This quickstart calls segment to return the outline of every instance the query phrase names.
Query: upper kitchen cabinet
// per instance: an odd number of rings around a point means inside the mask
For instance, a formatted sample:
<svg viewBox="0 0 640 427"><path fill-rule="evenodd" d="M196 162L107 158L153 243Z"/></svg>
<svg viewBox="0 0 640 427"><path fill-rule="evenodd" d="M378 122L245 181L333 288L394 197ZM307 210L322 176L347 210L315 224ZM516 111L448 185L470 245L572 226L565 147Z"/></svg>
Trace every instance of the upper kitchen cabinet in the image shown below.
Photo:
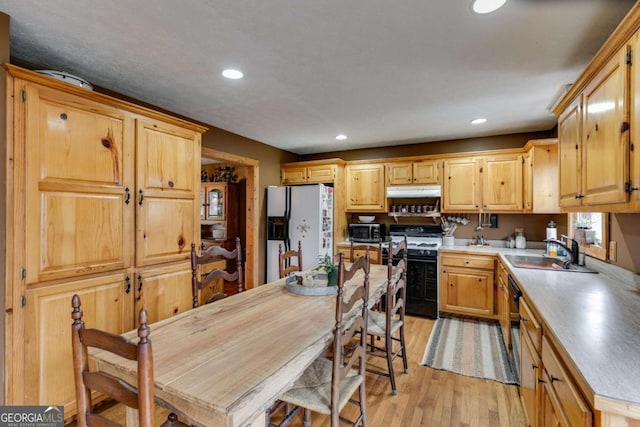
<svg viewBox="0 0 640 427"><path fill-rule="evenodd" d="M17 82L15 110L16 119L24 118L14 130L14 138L24 153L16 153L16 167L25 168L24 192L15 194L18 212L23 212L26 221L24 236L16 236L25 246L26 257L23 264L26 284L40 281L125 268L131 265L132 241L127 237L133 235L134 196L135 188L133 180L134 121L128 114L113 107L44 86L25 82Z"/></svg>
<svg viewBox="0 0 640 427"><path fill-rule="evenodd" d="M281 185L288 185L320 183L335 183L344 172L344 167L345 161L340 159L325 159L327 160L310 161L281 164Z"/></svg>
<svg viewBox="0 0 640 427"><path fill-rule="evenodd" d="M525 212L532 213L560 213L558 194L558 139L530 140L526 147L527 149L523 157L523 200Z"/></svg>
<svg viewBox="0 0 640 427"><path fill-rule="evenodd" d="M486 156L481 160L482 165L480 171L482 182L482 209L488 211L521 211L523 207L523 201L522 169L523 159L521 154L505 154Z"/></svg>
<svg viewBox="0 0 640 427"><path fill-rule="evenodd" d="M197 203L200 187L199 171L200 167L200 134L192 130L156 120L138 119L137 124L136 180L137 184L136 203L137 208L136 221L136 263L141 266L164 262L184 260L190 258L190 244L195 241L194 236L199 236L200 227L197 218Z"/></svg>
<svg viewBox="0 0 640 427"><path fill-rule="evenodd" d="M638 64L632 64L631 58L637 59L638 35L625 36L629 31L629 22L623 21L620 27L598 53L594 59L553 111L558 114L560 205L566 211L631 211L639 209L630 202L630 194L637 185L637 181L632 182L630 172L630 156L633 152L630 135L640 123L630 112L640 97L635 91L635 83Z"/></svg>
<svg viewBox="0 0 640 427"><path fill-rule="evenodd" d="M443 180L442 210L446 212L492 211L499 212L522 212L522 198L523 190L522 163L522 153L498 153L494 154L486 154L476 157L458 157L444 159Z"/></svg>
<svg viewBox="0 0 640 427"><path fill-rule="evenodd" d="M387 163L386 168L387 185L391 186L395 185L440 184L440 165L441 161L437 160L417 160L415 161L407 161Z"/></svg>
<svg viewBox="0 0 640 427"><path fill-rule="evenodd" d="M476 211L480 210L481 189L479 160L474 157L462 158L457 158L445 159L443 165L442 212L453 212Z"/></svg>
<svg viewBox="0 0 640 427"><path fill-rule="evenodd" d="M583 95L582 149L581 156L581 193L579 197L583 205L594 205L626 202L629 199L624 187L629 175L629 128L627 106L626 102L628 77L627 48L624 48L609 62L585 89Z"/></svg>
<svg viewBox="0 0 640 427"><path fill-rule="evenodd" d="M345 195L346 211L355 212L386 212L385 167L384 163L349 163L345 168Z"/></svg>

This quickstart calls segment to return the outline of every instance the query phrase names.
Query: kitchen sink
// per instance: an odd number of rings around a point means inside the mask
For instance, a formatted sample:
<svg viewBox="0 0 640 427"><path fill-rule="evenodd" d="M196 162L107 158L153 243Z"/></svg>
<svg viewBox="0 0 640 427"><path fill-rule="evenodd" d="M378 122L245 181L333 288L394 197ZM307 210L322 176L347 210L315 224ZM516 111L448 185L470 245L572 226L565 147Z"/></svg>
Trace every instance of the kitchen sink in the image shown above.
<svg viewBox="0 0 640 427"><path fill-rule="evenodd" d="M586 267L573 264L569 264L569 268L564 268L562 259L552 257L517 255L504 255L507 259L514 267L521 268L537 269L557 271L572 272L597 273L597 272Z"/></svg>

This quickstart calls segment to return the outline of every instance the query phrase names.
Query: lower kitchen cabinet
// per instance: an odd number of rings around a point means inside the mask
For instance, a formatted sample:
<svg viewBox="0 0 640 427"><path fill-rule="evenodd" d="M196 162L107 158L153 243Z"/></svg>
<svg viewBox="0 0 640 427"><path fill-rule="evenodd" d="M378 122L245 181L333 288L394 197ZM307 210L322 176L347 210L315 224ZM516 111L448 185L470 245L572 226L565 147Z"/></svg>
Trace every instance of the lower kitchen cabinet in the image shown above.
<svg viewBox="0 0 640 427"><path fill-rule="evenodd" d="M135 279L135 314L144 307L147 311L149 324L158 321L188 310L192 308L192 292L191 288L192 276L190 263L181 263L172 265L156 267L136 272Z"/></svg>
<svg viewBox="0 0 640 427"><path fill-rule="evenodd" d="M525 416L530 426L538 426L538 409L540 406L541 391L542 385L540 381L541 363L539 354L535 349L525 329L520 327L520 340L521 344L520 355L520 396Z"/></svg>
<svg viewBox="0 0 640 427"><path fill-rule="evenodd" d="M553 346L552 339L545 334L544 328L527 303L525 299L520 299L520 314L521 318L520 329L521 346L520 359L520 395L523 407L529 426L538 427L560 426L565 427L591 427L593 423L593 414L588 404L565 366L566 361L558 353Z"/></svg>
<svg viewBox="0 0 640 427"><path fill-rule="evenodd" d="M451 254L446 254L441 256L440 311L458 314L462 314L485 318L495 319L494 308L494 260L492 256L488 257Z"/></svg>
<svg viewBox="0 0 640 427"><path fill-rule="evenodd" d="M554 413L551 424L544 420L544 425L556 425L556 418L560 421L560 425L568 427L588 427L592 426L593 415L585 400L582 396L573 380L564 367L560 357L557 354L548 338L543 333L542 344L542 356L544 393L550 401ZM545 415L549 412L545 407Z"/></svg>
<svg viewBox="0 0 640 427"><path fill-rule="evenodd" d="M124 273L119 273L61 284L44 286L27 290L25 310L25 396L27 403L35 405L63 405L65 418L76 413L74 380L71 343L72 308L71 304L72 296L77 293L80 297L84 314L83 319L87 328L97 328L117 334L133 329L132 302L132 284Z"/></svg>

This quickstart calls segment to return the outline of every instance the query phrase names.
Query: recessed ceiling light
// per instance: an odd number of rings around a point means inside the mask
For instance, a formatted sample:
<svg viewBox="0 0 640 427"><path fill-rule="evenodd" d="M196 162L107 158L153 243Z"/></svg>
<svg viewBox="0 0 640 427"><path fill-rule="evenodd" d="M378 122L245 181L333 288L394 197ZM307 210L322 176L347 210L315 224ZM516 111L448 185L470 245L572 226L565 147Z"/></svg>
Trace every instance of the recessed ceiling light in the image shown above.
<svg viewBox="0 0 640 427"><path fill-rule="evenodd" d="M493 12L501 7L505 4L506 0L475 0L473 4L473 11L479 14L485 14Z"/></svg>
<svg viewBox="0 0 640 427"><path fill-rule="evenodd" d="M471 124L481 124L486 122L488 120L485 118L477 118L472 120L471 119Z"/></svg>
<svg viewBox="0 0 640 427"><path fill-rule="evenodd" d="M239 79L243 78L243 74L241 71L233 69L226 69L222 71L222 75L227 78L230 79Z"/></svg>
<svg viewBox="0 0 640 427"><path fill-rule="evenodd" d="M336 136L336 139L339 140L346 140L347 138L347 136L343 134L340 134Z"/></svg>

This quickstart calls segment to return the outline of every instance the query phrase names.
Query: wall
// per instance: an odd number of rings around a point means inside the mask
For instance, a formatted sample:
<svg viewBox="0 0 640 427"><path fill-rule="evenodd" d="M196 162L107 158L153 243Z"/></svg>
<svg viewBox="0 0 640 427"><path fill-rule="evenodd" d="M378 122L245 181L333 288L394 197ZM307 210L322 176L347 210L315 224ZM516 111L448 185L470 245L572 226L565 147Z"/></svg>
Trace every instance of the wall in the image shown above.
<svg viewBox="0 0 640 427"><path fill-rule="evenodd" d="M202 135L202 146L237 155L259 160L258 206L259 224L258 246L259 252L258 276L261 283L266 276L266 257L264 251L266 247L266 227L261 226L266 223L266 187L270 185L280 185L280 163L292 162L297 160L297 156L293 154L218 128L213 127Z"/></svg>
<svg viewBox="0 0 640 427"><path fill-rule="evenodd" d="M617 261L611 263L636 273L640 273L640 213L631 213L629 214L610 214L610 241L617 241Z"/></svg>
<svg viewBox="0 0 640 427"><path fill-rule="evenodd" d="M535 132L483 137L442 141L403 145L390 146L378 148L352 150L314 154L301 156L300 160L311 160L337 157L347 161L356 160L364 160L423 155L448 154L448 153L465 152L523 147L530 139L543 139L556 137L555 129L543 132Z"/></svg>

